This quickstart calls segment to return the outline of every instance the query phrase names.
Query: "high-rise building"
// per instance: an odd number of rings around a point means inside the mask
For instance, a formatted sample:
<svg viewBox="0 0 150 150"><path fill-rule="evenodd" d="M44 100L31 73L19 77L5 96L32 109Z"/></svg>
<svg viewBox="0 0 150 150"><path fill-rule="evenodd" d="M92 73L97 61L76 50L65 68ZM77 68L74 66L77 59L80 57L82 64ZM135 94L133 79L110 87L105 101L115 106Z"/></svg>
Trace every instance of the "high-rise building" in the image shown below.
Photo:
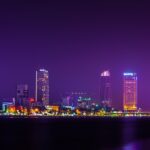
<svg viewBox="0 0 150 150"><path fill-rule="evenodd" d="M43 107L44 106L49 105L49 75L48 71L44 69L39 69L41 70L36 71L36 85L35 96L36 102L40 103Z"/></svg>
<svg viewBox="0 0 150 150"><path fill-rule="evenodd" d="M124 73L123 76L124 74L123 81L123 107L124 111L136 111L137 109L137 77L136 73Z"/></svg>
<svg viewBox="0 0 150 150"><path fill-rule="evenodd" d="M111 106L112 101L111 90L111 78L110 71L108 70L106 70L102 72L100 76L100 104L102 104L104 106Z"/></svg>
<svg viewBox="0 0 150 150"><path fill-rule="evenodd" d="M28 103L29 93L28 85L27 84L23 84L21 85L17 85L17 92L16 103L15 101L16 106L27 106Z"/></svg>

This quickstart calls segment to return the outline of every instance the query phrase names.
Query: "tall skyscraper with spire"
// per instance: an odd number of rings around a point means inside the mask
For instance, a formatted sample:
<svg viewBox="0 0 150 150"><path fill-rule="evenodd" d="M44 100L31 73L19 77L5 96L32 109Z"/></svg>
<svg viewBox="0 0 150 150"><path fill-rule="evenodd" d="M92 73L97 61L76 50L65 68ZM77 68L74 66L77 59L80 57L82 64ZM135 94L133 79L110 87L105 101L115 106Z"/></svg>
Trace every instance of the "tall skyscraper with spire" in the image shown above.
<svg viewBox="0 0 150 150"><path fill-rule="evenodd" d="M137 109L137 74L135 73L124 73L123 76L124 74L123 81L123 107L124 111L136 111Z"/></svg>
<svg viewBox="0 0 150 150"><path fill-rule="evenodd" d="M100 104L102 104L104 106L111 106L112 102L111 89L111 78L110 71L108 70L106 70L102 72L100 76Z"/></svg>
<svg viewBox="0 0 150 150"><path fill-rule="evenodd" d="M36 71L36 83L35 96L36 102L40 103L43 107L44 106L49 105L49 74L47 70L43 69L38 69L40 70Z"/></svg>

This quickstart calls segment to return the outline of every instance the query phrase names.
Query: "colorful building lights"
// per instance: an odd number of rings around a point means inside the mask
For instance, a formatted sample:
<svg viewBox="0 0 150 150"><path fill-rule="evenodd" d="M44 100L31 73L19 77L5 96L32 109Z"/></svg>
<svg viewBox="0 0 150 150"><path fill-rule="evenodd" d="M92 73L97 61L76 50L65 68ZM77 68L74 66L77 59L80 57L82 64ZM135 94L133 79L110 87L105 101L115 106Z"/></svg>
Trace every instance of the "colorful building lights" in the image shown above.
<svg viewBox="0 0 150 150"><path fill-rule="evenodd" d="M124 73L123 84L123 107L124 111L136 111L137 109L137 77L136 73Z"/></svg>
<svg viewBox="0 0 150 150"><path fill-rule="evenodd" d="M39 69L41 70L36 71L36 83L35 96L36 102L42 103L40 104L44 106L49 105L49 75L48 71L44 69Z"/></svg>

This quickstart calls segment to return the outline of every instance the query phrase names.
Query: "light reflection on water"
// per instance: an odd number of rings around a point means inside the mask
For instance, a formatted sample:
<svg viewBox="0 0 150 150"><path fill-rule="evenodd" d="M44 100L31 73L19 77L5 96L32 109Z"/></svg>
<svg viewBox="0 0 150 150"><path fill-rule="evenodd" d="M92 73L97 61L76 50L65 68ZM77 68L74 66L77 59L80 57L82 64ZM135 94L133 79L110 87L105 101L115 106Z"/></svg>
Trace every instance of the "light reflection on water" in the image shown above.
<svg viewBox="0 0 150 150"><path fill-rule="evenodd" d="M137 129L136 122L135 124L136 120L134 122L126 119L124 121L123 119L122 128L122 138L123 142L128 143L136 139Z"/></svg>
<svg viewBox="0 0 150 150"><path fill-rule="evenodd" d="M136 143L131 143L126 145L121 149L123 150L140 150L139 143L138 143L134 142Z"/></svg>
<svg viewBox="0 0 150 150"><path fill-rule="evenodd" d="M142 125L142 128L140 129L139 123L137 118L137 121L136 118L128 118L130 119L125 119L123 120L122 129L122 141L123 145L120 147L114 150L148 150L150 149L149 145L150 147L150 138L142 138L140 131L140 130L142 130L142 132L143 136L146 130Z"/></svg>
<svg viewBox="0 0 150 150"><path fill-rule="evenodd" d="M150 149L149 144L150 146L150 139L146 139L148 140L135 141L131 143L126 144L119 148L115 149L116 150L149 150Z"/></svg>
<svg viewBox="0 0 150 150"><path fill-rule="evenodd" d="M134 142L132 143L130 142L136 139L136 130L137 132L136 123L135 125L136 120L133 122L125 119L123 122L122 127L123 125L122 130L122 138L124 143L128 143L126 144L120 149L125 150L139 150L139 144L138 142Z"/></svg>

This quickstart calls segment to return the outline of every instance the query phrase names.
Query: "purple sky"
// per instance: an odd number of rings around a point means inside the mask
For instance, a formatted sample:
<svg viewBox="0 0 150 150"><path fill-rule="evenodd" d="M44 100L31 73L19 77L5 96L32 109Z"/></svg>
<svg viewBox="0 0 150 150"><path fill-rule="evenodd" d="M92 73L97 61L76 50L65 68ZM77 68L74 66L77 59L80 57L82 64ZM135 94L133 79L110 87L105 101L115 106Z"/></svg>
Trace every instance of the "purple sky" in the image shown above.
<svg viewBox="0 0 150 150"><path fill-rule="evenodd" d="M112 74L113 90L113 102L117 108L122 106L122 73L125 71L132 71L138 73L139 96L138 100L139 106L146 110L150 110L150 87L149 89L150 81L150 9L150 5L147 3L142 3L135 0L115 2L111 0L106 2L102 1L101 2L87 1L82 2L74 1L63 1L61 0L53 2L45 1L23 1L6 1L4 3L0 2L0 66L1 70L0 79L0 97L14 97L16 84L22 83L26 83L30 85L31 94L33 95L34 90L35 70L38 68L45 68L49 70L50 78L50 84L51 98L56 94L65 92L66 91L75 91L77 90L94 92L98 97L99 83L99 73L105 69L110 69Z"/></svg>

